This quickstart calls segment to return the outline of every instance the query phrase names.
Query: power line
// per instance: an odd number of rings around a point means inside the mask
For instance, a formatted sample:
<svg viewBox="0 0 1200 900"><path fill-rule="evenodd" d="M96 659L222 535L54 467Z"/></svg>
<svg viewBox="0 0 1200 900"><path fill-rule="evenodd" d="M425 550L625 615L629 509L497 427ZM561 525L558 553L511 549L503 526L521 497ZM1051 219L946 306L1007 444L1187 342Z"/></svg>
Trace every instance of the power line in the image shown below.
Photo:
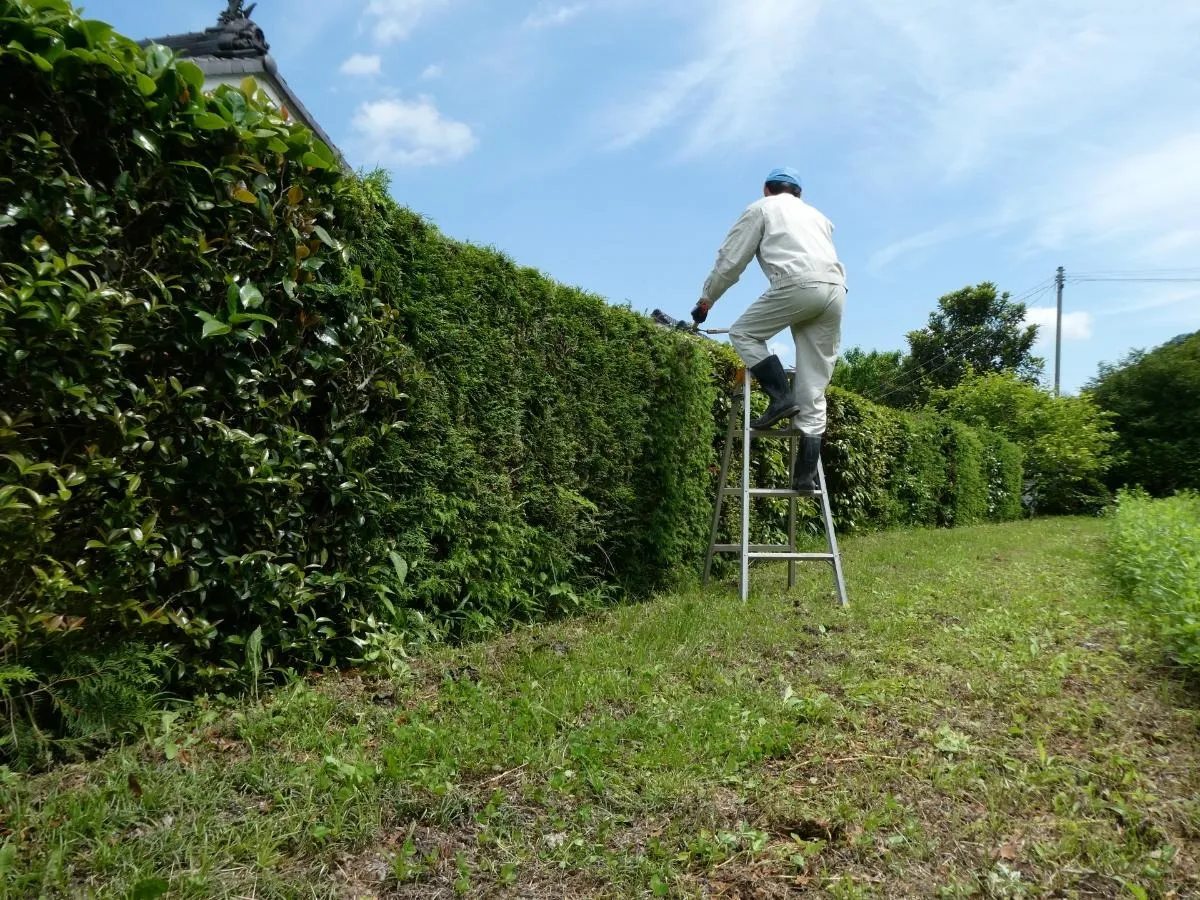
<svg viewBox="0 0 1200 900"><path fill-rule="evenodd" d="M1067 281L1074 283L1096 282L1113 283L1200 283L1200 277L1172 277L1118 276L1068 276Z"/></svg>
<svg viewBox="0 0 1200 900"><path fill-rule="evenodd" d="M1073 275L1089 277L1098 276L1127 276L1144 277L1167 276L1183 276L1200 275L1200 267L1178 267L1172 268L1125 270L1118 270L1102 269L1072 273Z"/></svg>

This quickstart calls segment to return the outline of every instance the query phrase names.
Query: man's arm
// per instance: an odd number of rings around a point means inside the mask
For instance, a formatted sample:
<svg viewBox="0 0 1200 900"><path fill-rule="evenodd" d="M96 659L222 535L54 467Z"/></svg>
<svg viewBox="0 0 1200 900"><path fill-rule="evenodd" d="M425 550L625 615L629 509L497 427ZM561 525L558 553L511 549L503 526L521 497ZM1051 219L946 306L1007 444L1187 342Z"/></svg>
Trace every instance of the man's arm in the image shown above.
<svg viewBox="0 0 1200 900"><path fill-rule="evenodd" d="M733 226L718 252L716 263L702 290L700 302L710 309L729 288L737 282L751 259L755 256L764 232L764 221L761 209L757 206L750 206Z"/></svg>

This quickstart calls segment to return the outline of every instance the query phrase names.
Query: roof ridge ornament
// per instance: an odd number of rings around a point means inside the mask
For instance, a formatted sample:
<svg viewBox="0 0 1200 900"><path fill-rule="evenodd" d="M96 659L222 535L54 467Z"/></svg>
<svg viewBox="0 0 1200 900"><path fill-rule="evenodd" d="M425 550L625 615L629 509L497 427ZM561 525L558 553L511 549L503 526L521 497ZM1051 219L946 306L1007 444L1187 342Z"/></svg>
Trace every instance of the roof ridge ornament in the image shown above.
<svg viewBox="0 0 1200 900"><path fill-rule="evenodd" d="M227 9L220 14L218 21L218 26L226 26L242 20L249 21L258 2L251 3L248 7L244 7L244 0L228 0L228 4Z"/></svg>

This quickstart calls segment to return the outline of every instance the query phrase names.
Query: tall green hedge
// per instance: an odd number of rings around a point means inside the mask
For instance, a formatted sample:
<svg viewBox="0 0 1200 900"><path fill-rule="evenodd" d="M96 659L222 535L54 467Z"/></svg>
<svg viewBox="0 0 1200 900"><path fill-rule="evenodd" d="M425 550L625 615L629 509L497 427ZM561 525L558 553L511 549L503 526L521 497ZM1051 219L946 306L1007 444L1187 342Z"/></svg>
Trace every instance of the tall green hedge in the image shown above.
<svg viewBox="0 0 1200 900"><path fill-rule="evenodd" d="M658 587L698 559L704 547L713 388L704 354L640 316L517 267L499 254L455 243L388 199L383 182L344 177L312 133L281 118L252 84L204 96L200 70L156 47L144 50L56 0L0 0L0 138L5 159L0 229L0 695L5 721L35 723L90 739L116 728L153 686L220 686L268 667L395 661L406 640L445 627L468 633ZM19 725L0 741L33 740Z"/></svg>
<svg viewBox="0 0 1200 900"><path fill-rule="evenodd" d="M736 362L728 348L660 329L644 317L515 265L501 254L452 241L388 198L384 179L346 176L311 132L282 118L252 83L203 95L201 71L156 46L143 50L102 24L84 20L63 0L0 0L0 279L0 715L0 756L31 760L44 749L38 735L59 734L81 745L106 738L146 711L155 691L221 688L275 669L356 662L399 666L411 642L451 630L463 635L655 590L698 564L707 539L718 424L723 429ZM1012 445L939 416L907 416L833 390L827 459L838 520L846 528L958 523L1015 515ZM787 478L778 445L755 455L756 479ZM781 503L756 511L756 528L783 530Z"/></svg>

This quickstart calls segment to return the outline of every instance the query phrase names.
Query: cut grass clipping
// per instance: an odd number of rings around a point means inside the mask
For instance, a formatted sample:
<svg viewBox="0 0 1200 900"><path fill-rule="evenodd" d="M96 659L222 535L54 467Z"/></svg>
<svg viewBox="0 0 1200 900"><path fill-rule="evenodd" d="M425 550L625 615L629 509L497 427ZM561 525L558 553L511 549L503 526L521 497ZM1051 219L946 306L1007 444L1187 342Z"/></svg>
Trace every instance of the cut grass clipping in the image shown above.
<svg viewBox="0 0 1200 900"><path fill-rule="evenodd" d="M294 684L236 710L194 709L186 720L167 715L142 743L35 778L0 778L0 883L8 896L337 897L521 896L526 897L1179 897L1196 896L1200 824L1199 713L1175 682L1152 668L1154 629L1122 617L1127 605L1108 599L1099 564L1104 522L1041 520L996 526L871 535L846 542L852 608L836 609L825 568L805 568L799 589L788 595L778 572L760 571L748 606L727 588L682 593L578 621L531 628L498 641L430 654L403 684L347 676Z"/></svg>

